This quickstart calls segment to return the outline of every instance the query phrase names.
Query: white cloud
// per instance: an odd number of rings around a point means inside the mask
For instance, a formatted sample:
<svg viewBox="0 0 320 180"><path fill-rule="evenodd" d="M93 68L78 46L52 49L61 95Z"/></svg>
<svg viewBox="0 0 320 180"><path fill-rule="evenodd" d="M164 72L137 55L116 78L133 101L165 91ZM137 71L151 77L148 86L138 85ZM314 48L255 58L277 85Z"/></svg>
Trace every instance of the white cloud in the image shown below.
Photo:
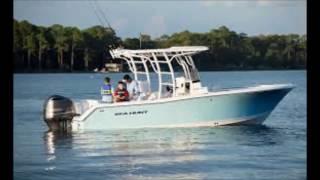
<svg viewBox="0 0 320 180"><path fill-rule="evenodd" d="M219 1L201 1L200 3L202 6L209 7L213 6L219 3L217 2Z"/></svg>
<svg viewBox="0 0 320 180"><path fill-rule="evenodd" d="M155 15L153 16L152 16L145 26L144 29L144 33L146 33L154 37L158 37L165 33L166 31L166 25L164 16L159 15Z"/></svg>
<svg viewBox="0 0 320 180"><path fill-rule="evenodd" d="M253 5L257 3L257 1L261 1L259 0L227 0L203 0L205 1L200 1L200 4L205 7L227 7L244 6L248 6ZM267 0L262 0L265 1Z"/></svg>
<svg viewBox="0 0 320 180"><path fill-rule="evenodd" d="M209 8L210 7L218 6L223 7L245 6L258 6L262 7L269 6L289 6L296 5L300 3L305 3L306 1L307 0L289 1L291 0L286 1L268 0L210 0L203 0L205 1L200 1L200 4L205 7Z"/></svg>
<svg viewBox="0 0 320 180"><path fill-rule="evenodd" d="M202 1L200 2L202 6L207 7L222 6L220 5L230 7L234 5L234 4L239 2L227 0L223 1L221 0L222 1L216 0L218 1L211 0L213 1Z"/></svg>
<svg viewBox="0 0 320 180"><path fill-rule="evenodd" d="M306 3L306 0L295 0L297 1L289 0L280 1L274 0L257 0L256 3L257 6L263 6L263 7L267 6L276 7L281 7L279 6L283 7L296 6L301 6L301 5Z"/></svg>
<svg viewBox="0 0 320 180"><path fill-rule="evenodd" d="M273 3L271 2L273 1L267 0L257 0L256 4L259 6L259 5L262 6L267 6Z"/></svg>

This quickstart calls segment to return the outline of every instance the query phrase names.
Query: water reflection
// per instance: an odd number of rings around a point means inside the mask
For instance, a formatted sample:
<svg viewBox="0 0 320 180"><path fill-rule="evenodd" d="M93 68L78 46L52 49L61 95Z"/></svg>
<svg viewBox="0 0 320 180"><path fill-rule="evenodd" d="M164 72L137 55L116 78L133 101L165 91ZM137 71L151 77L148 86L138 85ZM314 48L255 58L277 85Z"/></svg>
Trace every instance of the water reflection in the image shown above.
<svg viewBox="0 0 320 180"><path fill-rule="evenodd" d="M250 127L246 126L237 126L229 127L207 128L179 128L157 129L120 130L108 131L86 131L73 133L51 132L45 132L45 141L47 148L47 160L59 164L62 160L58 161L60 156L67 154L70 161L79 162L79 168L92 169L97 171L102 169L106 176L119 175L124 179L157 178L175 179L180 178L203 179L207 173L207 168L194 168L194 166L199 166L214 165L225 161L229 159L237 159L238 153L226 153L225 149L228 145L237 146L254 146L269 145L281 143L281 137L276 129L265 126Z"/></svg>
<svg viewBox="0 0 320 180"><path fill-rule="evenodd" d="M193 160L196 158L196 154L190 153L197 147L192 143L196 141L195 134L191 133L187 134L177 131L161 129L155 129L151 130L122 130L110 132L86 132L75 135L74 139L74 149L79 149L79 156L120 156L135 164L135 159L131 159L134 157L139 158L139 163L156 164L165 161L162 159L154 159L155 156L173 156L166 161L180 161ZM153 162L148 160L153 159Z"/></svg>
<svg viewBox="0 0 320 180"><path fill-rule="evenodd" d="M89 168L100 168L107 169L107 174L120 174L124 178L137 178L139 174L156 178L157 176L162 177L172 178L184 176L195 179L201 179L201 174L191 171L182 173L173 169L164 170L169 174L160 176L162 170L166 169L166 167L171 166L178 163L185 164L189 162L200 161L206 158L196 151L200 148L200 144L195 143L199 138L196 133L189 133L184 129L155 129L147 130L141 129L139 130L98 131L74 133L46 132L44 140L47 152L47 161L51 161L50 165L47 169L53 167L53 164L58 165L59 156L73 152L68 158L78 161L85 161L80 165Z"/></svg>
<svg viewBox="0 0 320 180"><path fill-rule="evenodd" d="M87 157L88 152L93 152L100 153L100 155L144 155L158 153L168 153L181 152L194 154L193 153L204 148L203 146L212 145L218 145L223 142L235 142L255 146L260 144L267 145L282 143L281 130L263 125L259 126L229 126L210 128L185 128L151 129L124 130L110 131L88 131L72 133L73 132L54 132L50 131L46 132L44 138L46 145L48 155L54 155L58 146L66 148L84 150L78 153L84 152ZM192 159L192 155L187 157Z"/></svg>
<svg viewBox="0 0 320 180"><path fill-rule="evenodd" d="M70 146L72 145L72 142L70 141L72 137L72 133L70 132L52 131L46 131L44 134L44 141L46 146L46 150L48 158L46 159L49 161L54 160L56 157L57 151L56 153L57 146L61 146L65 145Z"/></svg>
<svg viewBox="0 0 320 180"><path fill-rule="evenodd" d="M46 134L46 138L45 138L47 146L47 151L49 155L50 153L50 155L55 153L55 152L54 137L55 139L53 132L49 131L51 132L47 132Z"/></svg>

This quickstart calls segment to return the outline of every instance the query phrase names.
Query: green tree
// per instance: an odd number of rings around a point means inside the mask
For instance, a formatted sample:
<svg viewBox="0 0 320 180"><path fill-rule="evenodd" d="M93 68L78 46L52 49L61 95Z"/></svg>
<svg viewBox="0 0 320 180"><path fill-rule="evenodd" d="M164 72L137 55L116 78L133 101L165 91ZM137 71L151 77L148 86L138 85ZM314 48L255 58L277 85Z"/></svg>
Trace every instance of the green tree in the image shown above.
<svg viewBox="0 0 320 180"><path fill-rule="evenodd" d="M83 43L83 37L80 30L79 29L74 27L64 29L66 30L66 36L69 37L68 41L69 41L71 49L70 67L70 71L73 71L74 69L74 65L75 55L74 53L76 48Z"/></svg>
<svg viewBox="0 0 320 180"><path fill-rule="evenodd" d="M42 58L44 51L46 51L49 47L49 43L46 38L45 32L45 28L41 28L43 27L39 28L39 32L36 37L37 37L38 43L38 68L41 72L42 68Z"/></svg>
<svg viewBox="0 0 320 180"><path fill-rule="evenodd" d="M236 69L255 68L305 68L306 64L307 39L306 35L289 34L285 35L276 35L278 34L267 35L249 36L244 33L238 33L225 26L222 26L203 33L191 32L186 30L181 32L177 32L170 35L165 34L153 40L150 35L144 34L141 36L142 40L142 48L168 48L172 46L196 46L200 45L209 47L209 51L195 56L196 59L200 57L201 61L195 61L200 70L206 70L225 69L232 68ZM127 38L122 41L116 34L112 28L106 28L102 26L95 26L82 30L75 27L64 27L60 25L55 25L48 27L35 26L26 21L20 21L14 20L13 25L13 50L15 66L15 70L31 69L33 65L33 60L38 60L38 69L52 69L69 70L73 71L76 68L88 70L94 67L102 67L108 60L106 54L110 48L117 48L120 44L129 49L140 49L140 37ZM70 69L65 67L70 65ZM44 62L47 65L43 66Z"/></svg>
<svg viewBox="0 0 320 180"><path fill-rule="evenodd" d="M84 54L85 69L87 72L89 69L89 61L91 61L90 54L89 53L89 49L87 48L85 48L85 54L84 52L85 56Z"/></svg>
<svg viewBox="0 0 320 180"><path fill-rule="evenodd" d="M36 39L34 34L31 34L26 37L25 49L27 49L28 65L28 69L31 69L31 62L32 54L33 56L36 51L37 49L36 43Z"/></svg>
<svg viewBox="0 0 320 180"><path fill-rule="evenodd" d="M126 38L123 43L125 48L130 49L139 49L140 47L140 40L137 38Z"/></svg>
<svg viewBox="0 0 320 180"><path fill-rule="evenodd" d="M21 58L21 54L23 54L23 37L21 33L20 27L20 23L18 21L14 20L13 27L13 54L15 58L15 68L17 68L21 67L22 64L23 66L23 62L21 62L21 60L23 61L23 58Z"/></svg>
<svg viewBox="0 0 320 180"><path fill-rule="evenodd" d="M50 28L53 30L53 33L55 40L54 48L55 47L57 51L57 61L59 65L60 70L63 70L64 68L64 52L69 50L68 37L66 34L64 27L60 25L54 25Z"/></svg>
<svg viewBox="0 0 320 180"><path fill-rule="evenodd" d="M27 21L21 21L19 27L22 38L22 47L23 51L25 51L27 55L27 67L30 71L31 67L31 59L34 54L36 50L36 39L34 33L35 35L36 30L35 26L34 26ZM24 54L23 56L23 62L24 60Z"/></svg>

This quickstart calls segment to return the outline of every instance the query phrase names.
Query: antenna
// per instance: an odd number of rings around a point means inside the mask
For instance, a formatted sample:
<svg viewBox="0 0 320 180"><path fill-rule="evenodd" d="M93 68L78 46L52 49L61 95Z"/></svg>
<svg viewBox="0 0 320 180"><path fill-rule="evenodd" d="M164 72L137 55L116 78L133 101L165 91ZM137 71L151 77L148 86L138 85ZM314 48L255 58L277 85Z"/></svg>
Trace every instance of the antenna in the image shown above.
<svg viewBox="0 0 320 180"><path fill-rule="evenodd" d="M96 16L98 17L100 24L104 27L106 31L111 31L111 33L116 34L114 29L111 26L111 25L108 20L107 17L98 4L97 0L92 0L90 4L92 7ZM112 44L110 44L108 48L114 48L116 47L114 43L117 40L113 37L115 36L112 36ZM108 28L108 29L106 28L107 26Z"/></svg>
<svg viewBox="0 0 320 180"><path fill-rule="evenodd" d="M97 12L97 11L92 1L90 1L90 4L91 6L94 10L94 12L98 19L100 24L104 26L105 26L103 20L102 19Z"/></svg>
<svg viewBox="0 0 320 180"><path fill-rule="evenodd" d="M140 35L139 41L140 39L140 50L142 46L142 36L141 31L139 35Z"/></svg>
<svg viewBox="0 0 320 180"><path fill-rule="evenodd" d="M96 0L94 1L93 1L96 7L96 8L105 22L112 31L113 31L113 29L110 24L105 14L102 10L98 4L97 0Z"/></svg>

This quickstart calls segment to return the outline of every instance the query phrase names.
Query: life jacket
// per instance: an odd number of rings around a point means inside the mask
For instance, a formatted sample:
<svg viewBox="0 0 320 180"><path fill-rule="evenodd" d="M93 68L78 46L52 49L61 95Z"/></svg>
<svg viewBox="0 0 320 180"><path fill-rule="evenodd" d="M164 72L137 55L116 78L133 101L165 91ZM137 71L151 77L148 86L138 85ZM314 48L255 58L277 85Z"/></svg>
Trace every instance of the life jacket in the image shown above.
<svg viewBox="0 0 320 180"><path fill-rule="evenodd" d="M111 84L104 84L102 87L101 94L104 95L112 95L112 89Z"/></svg>

